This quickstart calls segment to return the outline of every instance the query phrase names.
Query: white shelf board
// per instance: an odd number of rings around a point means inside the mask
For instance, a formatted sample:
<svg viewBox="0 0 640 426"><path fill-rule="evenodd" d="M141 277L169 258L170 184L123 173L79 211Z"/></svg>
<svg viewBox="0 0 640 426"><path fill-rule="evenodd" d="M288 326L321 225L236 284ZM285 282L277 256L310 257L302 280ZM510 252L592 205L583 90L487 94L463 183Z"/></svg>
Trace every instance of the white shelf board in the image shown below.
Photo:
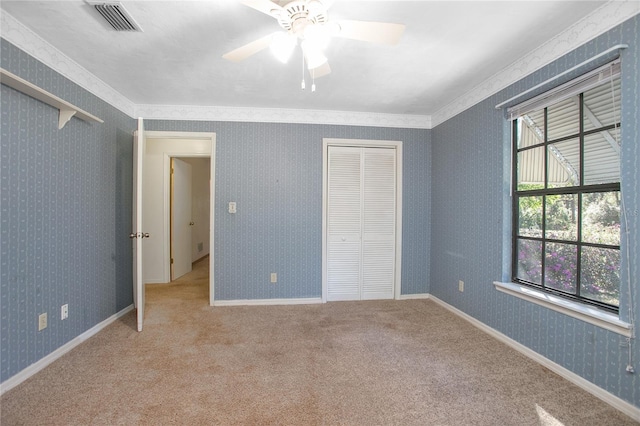
<svg viewBox="0 0 640 426"><path fill-rule="evenodd" d="M103 123L103 120L46 91L24 79L1 68L0 69L0 82L27 95L43 102L55 108L59 109L59 119L58 128L62 129L67 122L74 116L82 120L89 122L94 122Z"/></svg>

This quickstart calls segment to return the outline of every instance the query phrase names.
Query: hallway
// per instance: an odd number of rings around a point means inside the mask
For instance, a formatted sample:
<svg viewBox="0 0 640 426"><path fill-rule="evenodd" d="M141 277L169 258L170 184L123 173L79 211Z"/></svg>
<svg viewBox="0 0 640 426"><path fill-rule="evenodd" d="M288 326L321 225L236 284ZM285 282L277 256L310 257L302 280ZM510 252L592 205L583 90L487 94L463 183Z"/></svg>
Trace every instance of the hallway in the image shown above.
<svg viewBox="0 0 640 426"><path fill-rule="evenodd" d="M144 322L145 326L164 324L174 324L182 322L189 323L190 319L189 313L203 309L209 309L209 257L207 256L193 263L193 270L178 279L166 284L147 284L145 290L146 294L145 301L145 317Z"/></svg>

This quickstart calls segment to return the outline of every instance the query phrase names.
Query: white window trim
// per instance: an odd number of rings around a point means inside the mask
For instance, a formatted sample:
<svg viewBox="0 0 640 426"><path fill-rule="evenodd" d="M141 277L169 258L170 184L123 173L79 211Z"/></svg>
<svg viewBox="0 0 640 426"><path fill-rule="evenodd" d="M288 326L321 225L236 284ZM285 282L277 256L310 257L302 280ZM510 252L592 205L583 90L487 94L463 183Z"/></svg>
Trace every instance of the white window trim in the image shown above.
<svg viewBox="0 0 640 426"><path fill-rule="evenodd" d="M603 311L587 305L569 300L520 284L494 281L494 285L497 290L505 293L553 310L608 330L622 335L626 337L632 337L632 325L619 319L617 315Z"/></svg>

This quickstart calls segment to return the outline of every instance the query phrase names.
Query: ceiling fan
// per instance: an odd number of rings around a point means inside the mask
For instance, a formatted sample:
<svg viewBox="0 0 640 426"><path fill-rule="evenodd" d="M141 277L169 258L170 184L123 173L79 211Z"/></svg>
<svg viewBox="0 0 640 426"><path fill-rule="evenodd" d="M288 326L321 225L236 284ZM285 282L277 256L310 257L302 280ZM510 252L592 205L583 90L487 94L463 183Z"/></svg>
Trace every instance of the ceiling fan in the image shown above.
<svg viewBox="0 0 640 426"><path fill-rule="evenodd" d="M268 15L276 19L283 30L269 34L223 55L224 58L233 62L239 62L269 47L277 58L283 62L287 61L299 40L306 65L313 78L317 78L331 73L324 51L332 37L338 37L362 41L393 45L398 42L405 28L403 24L349 20L343 20L333 21L328 19L327 11L334 0L239 0L243 4Z"/></svg>

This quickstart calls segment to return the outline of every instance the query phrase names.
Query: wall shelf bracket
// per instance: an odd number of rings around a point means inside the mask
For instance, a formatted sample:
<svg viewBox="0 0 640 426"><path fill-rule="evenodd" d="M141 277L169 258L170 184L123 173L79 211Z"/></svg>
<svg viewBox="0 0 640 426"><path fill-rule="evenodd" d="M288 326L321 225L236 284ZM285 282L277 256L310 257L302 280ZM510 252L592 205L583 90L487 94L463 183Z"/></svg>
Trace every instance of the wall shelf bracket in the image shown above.
<svg viewBox="0 0 640 426"><path fill-rule="evenodd" d="M73 116L75 116L83 121L103 123L104 121L97 117L56 96L27 81L18 76L0 68L0 82L31 97L41 101L59 110L58 129L62 129L66 123L70 121Z"/></svg>
<svg viewBox="0 0 640 426"><path fill-rule="evenodd" d="M58 129L62 129L66 123L70 121L72 117L76 114L76 111L72 109L62 109L62 107L59 111L59 118Z"/></svg>

